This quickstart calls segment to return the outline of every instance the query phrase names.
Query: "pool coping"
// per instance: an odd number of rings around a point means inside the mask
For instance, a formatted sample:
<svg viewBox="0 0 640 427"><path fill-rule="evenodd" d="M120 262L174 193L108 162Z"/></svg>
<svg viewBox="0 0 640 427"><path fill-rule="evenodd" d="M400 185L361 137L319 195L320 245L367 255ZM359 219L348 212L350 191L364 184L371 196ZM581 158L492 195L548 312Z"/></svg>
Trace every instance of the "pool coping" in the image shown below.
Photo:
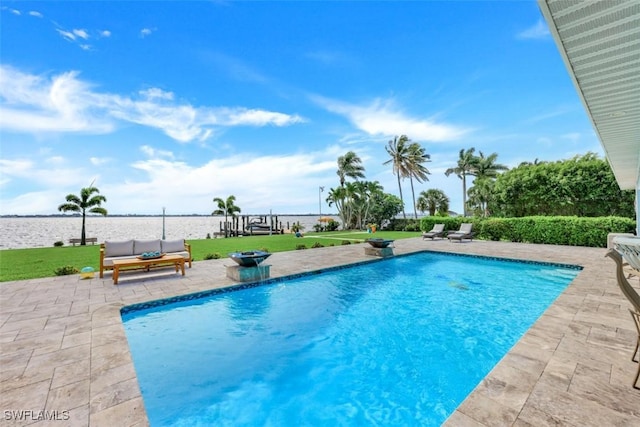
<svg viewBox="0 0 640 427"><path fill-rule="evenodd" d="M559 261L584 267L566 289L449 418L445 426L490 426L494 425L537 426L548 425L587 426L640 424L639 391L631 388L630 382L637 367L630 359L636 332L627 310L628 304L617 288L613 264L604 259L605 249L478 241L459 243L413 239L396 240L394 251L399 255L429 250L552 262ZM72 276L1 283L0 288L0 331L1 359L0 407L5 411L32 411L33 416L46 412L69 417L65 425L149 425L119 311L127 305L233 285L224 275L226 260L197 261L185 276L158 274L126 274L119 286L112 285L111 278L85 280ZM364 243L272 254L272 278L371 260L363 252ZM5 417L2 425L48 425L47 420L25 417Z"/></svg>

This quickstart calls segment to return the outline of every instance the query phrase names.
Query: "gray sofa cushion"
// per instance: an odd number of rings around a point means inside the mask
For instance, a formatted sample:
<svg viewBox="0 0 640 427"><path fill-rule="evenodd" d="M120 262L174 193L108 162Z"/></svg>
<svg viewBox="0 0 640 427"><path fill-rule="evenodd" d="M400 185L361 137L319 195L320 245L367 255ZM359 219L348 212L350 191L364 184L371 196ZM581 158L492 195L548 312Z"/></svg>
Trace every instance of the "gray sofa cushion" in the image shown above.
<svg viewBox="0 0 640 427"><path fill-rule="evenodd" d="M162 252L161 244L160 243L160 239L154 239L152 240L134 240L134 254L138 255L149 252Z"/></svg>
<svg viewBox="0 0 640 427"><path fill-rule="evenodd" d="M185 244L183 238L178 240L161 240L161 248L162 248L161 252L166 253L182 252L185 251Z"/></svg>
<svg viewBox="0 0 640 427"><path fill-rule="evenodd" d="M134 240L128 240L126 241L105 241L105 257L129 256L134 255Z"/></svg>

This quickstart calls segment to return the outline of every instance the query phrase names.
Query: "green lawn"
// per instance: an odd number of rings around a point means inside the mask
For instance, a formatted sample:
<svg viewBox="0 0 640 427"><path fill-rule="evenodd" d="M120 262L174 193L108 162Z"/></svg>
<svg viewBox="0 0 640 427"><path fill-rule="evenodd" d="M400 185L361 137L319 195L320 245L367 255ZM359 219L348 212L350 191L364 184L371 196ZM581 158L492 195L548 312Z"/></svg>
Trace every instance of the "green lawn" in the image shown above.
<svg viewBox="0 0 640 427"><path fill-rule="evenodd" d="M381 231L374 234L364 232L342 231L305 234L305 238L296 238L293 234L193 240L187 241L191 244L194 261L202 261L207 254L217 254L224 258L230 252L259 249L274 253L295 250L301 245L306 246L307 250L312 250L312 246L317 242L323 246L340 245L345 241L357 243L372 237L390 239L400 239L421 236L420 232ZM99 245L75 246L5 250L0 251L0 282L38 278L55 276L55 270L61 267L70 266L80 269L86 266L93 267L97 272L99 263Z"/></svg>

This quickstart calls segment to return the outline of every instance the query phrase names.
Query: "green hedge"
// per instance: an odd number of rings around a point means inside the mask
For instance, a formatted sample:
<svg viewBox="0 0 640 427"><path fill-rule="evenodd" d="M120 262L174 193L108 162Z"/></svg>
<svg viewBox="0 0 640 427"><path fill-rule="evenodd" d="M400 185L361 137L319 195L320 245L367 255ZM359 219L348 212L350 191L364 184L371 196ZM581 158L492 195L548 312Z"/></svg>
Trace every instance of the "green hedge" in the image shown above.
<svg viewBox="0 0 640 427"><path fill-rule="evenodd" d="M422 231L428 231L437 223L443 223L447 231L459 229L461 222L472 223L477 238L485 240L551 244L594 247L606 247L608 233L634 233L636 224L633 219L621 217L530 216L532 217L506 218L475 218L453 217L426 217L422 218L420 227Z"/></svg>

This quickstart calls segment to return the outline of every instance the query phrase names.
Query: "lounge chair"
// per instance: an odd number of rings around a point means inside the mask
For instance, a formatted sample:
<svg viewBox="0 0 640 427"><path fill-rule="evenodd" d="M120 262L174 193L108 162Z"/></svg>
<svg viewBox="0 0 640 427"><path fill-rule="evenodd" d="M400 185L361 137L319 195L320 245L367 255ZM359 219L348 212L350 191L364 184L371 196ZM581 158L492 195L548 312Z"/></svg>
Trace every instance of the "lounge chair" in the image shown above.
<svg viewBox="0 0 640 427"><path fill-rule="evenodd" d="M474 235L472 231L472 223L462 223L458 231L450 232L447 234L447 238L451 241L456 240L462 242L463 239L467 239L472 240Z"/></svg>
<svg viewBox="0 0 640 427"><path fill-rule="evenodd" d="M638 335L635 348L632 355L632 361L639 363L638 370L632 384L634 388L639 389L640 388L637 384L640 377L640 356L637 360L635 356L639 353L640 345L640 296L634 288L630 284L625 276L623 268L623 256L616 250L612 249L607 252L606 256L610 257L615 261L617 266L616 273L618 284L622 292L634 308L633 310L629 309L637 330Z"/></svg>
<svg viewBox="0 0 640 427"><path fill-rule="evenodd" d="M445 225L443 224L435 224L431 230L422 234L423 240L427 238L431 238L433 241L435 237L441 237L441 239L444 235L444 229Z"/></svg>
<svg viewBox="0 0 640 427"><path fill-rule="evenodd" d="M640 276L640 239L635 237L627 238L619 238L614 239L614 248L619 252L623 259L623 267L625 267L629 276L633 275Z"/></svg>

